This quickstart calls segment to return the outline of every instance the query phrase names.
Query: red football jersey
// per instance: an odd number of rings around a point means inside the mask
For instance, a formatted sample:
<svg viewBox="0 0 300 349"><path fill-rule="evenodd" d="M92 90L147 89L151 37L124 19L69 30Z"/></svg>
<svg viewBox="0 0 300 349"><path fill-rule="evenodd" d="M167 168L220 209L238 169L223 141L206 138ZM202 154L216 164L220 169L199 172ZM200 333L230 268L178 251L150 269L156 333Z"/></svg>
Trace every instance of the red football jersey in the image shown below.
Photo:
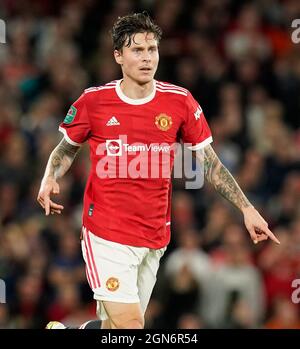
<svg viewBox="0 0 300 349"><path fill-rule="evenodd" d="M154 81L154 89L150 95L142 99L131 99L124 95L120 87L121 80L117 80L103 86L88 88L70 108L59 128L68 142L77 146L88 140L90 148L91 169L84 193L83 225L96 235L108 240L128 245L153 248L162 248L170 242L171 180L170 175L174 160L173 144L179 141L190 144L193 150L199 149L212 142L211 133L201 108L188 90L169 83Z"/></svg>

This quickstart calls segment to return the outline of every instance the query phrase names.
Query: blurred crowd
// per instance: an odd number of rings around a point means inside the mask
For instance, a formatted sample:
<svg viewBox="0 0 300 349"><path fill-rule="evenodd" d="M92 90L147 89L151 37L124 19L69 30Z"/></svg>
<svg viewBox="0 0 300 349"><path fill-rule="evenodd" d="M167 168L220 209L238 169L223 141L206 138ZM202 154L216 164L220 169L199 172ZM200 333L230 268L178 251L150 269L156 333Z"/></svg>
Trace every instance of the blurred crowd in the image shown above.
<svg viewBox="0 0 300 349"><path fill-rule="evenodd" d="M200 190L184 190L183 180L174 179L172 240L162 261L157 283L146 314L146 328L300 328L300 305L294 302L292 282L300 277L300 46L291 41L293 19L300 18L300 2L296 0L261 0L253 1L225 0L111 0L2 0L0 4L0 18L6 21L7 43L0 45L0 277L6 284L6 303L0 305L0 328L43 328L49 320L63 321L69 325L76 325L95 317L95 302L86 281L79 241L83 191L89 168L88 149L84 146L68 174L60 181L61 192L55 199L66 207L62 215L46 217L35 200L48 157L62 136L57 130L69 107L87 87L99 85L121 77L121 71L113 59L109 29L118 16L146 9L163 29L163 38L160 47L160 65L156 78L183 86L191 91L202 107L213 133L213 146L222 161L233 174L248 197L261 213L281 242L280 246L267 241L254 246L243 224L243 216L207 184Z"/></svg>

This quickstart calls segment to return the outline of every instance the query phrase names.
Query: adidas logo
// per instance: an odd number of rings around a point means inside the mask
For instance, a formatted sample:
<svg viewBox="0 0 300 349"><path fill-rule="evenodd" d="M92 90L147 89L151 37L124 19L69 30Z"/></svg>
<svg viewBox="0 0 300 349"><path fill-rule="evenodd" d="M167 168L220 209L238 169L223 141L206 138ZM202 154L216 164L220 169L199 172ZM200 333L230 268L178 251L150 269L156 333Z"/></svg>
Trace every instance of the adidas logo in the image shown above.
<svg viewBox="0 0 300 349"><path fill-rule="evenodd" d="M106 126L113 126L120 125L120 123L116 118L114 115L106 124Z"/></svg>

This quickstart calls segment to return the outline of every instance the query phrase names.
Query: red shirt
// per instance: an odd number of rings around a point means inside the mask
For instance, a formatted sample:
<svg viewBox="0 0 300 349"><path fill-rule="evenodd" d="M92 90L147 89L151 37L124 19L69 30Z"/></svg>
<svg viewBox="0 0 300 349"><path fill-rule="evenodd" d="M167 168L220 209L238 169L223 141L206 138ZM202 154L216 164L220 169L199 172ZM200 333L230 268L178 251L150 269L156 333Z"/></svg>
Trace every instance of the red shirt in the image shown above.
<svg viewBox="0 0 300 349"><path fill-rule="evenodd" d="M166 246L170 240L171 179L170 174L174 160L173 144L180 141L191 144L193 150L199 149L212 142L211 133L201 108L188 90L168 83L154 81L154 91L144 99L130 99L122 93L120 86L121 79L99 87L88 88L71 107L64 121L59 128L69 143L79 145L86 141L89 142L90 150L91 168L84 195L83 225L94 234L107 240L133 246L160 248Z"/></svg>

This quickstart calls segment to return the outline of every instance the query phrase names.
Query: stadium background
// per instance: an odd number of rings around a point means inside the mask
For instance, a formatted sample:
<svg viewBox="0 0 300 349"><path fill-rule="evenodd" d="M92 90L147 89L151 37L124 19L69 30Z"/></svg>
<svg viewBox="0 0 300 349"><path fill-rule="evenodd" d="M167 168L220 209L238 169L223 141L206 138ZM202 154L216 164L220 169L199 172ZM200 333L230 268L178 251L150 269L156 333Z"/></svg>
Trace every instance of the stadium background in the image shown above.
<svg viewBox="0 0 300 349"><path fill-rule="evenodd" d="M247 195L264 216L281 242L280 246L267 242L254 246L243 225L242 216L207 184L200 190L185 191L183 181L174 181L172 241L162 263L154 293L146 315L146 328L300 328L300 306L292 302L292 281L300 276L300 45L291 42L292 20L300 17L300 2L296 0L265 0L246 2L231 0L186 1L182 0L101 1L91 0L66 1L60 0L0 0L0 16L7 24L7 43L0 45L0 278L6 281L7 304L0 304L0 328L43 328L48 320L60 320L73 326L95 316L95 305L85 279L79 241L82 193L88 169L87 148L82 150L69 173L60 181L61 193L57 199L65 205L63 215L46 218L35 200L48 156L62 136L56 129L73 101L89 86L100 85L121 76L119 68L113 61L109 29L118 16L139 10L147 9L164 31L160 49L160 66L156 78L184 86L190 90L201 104L213 132L215 149L224 163L234 175Z"/></svg>

